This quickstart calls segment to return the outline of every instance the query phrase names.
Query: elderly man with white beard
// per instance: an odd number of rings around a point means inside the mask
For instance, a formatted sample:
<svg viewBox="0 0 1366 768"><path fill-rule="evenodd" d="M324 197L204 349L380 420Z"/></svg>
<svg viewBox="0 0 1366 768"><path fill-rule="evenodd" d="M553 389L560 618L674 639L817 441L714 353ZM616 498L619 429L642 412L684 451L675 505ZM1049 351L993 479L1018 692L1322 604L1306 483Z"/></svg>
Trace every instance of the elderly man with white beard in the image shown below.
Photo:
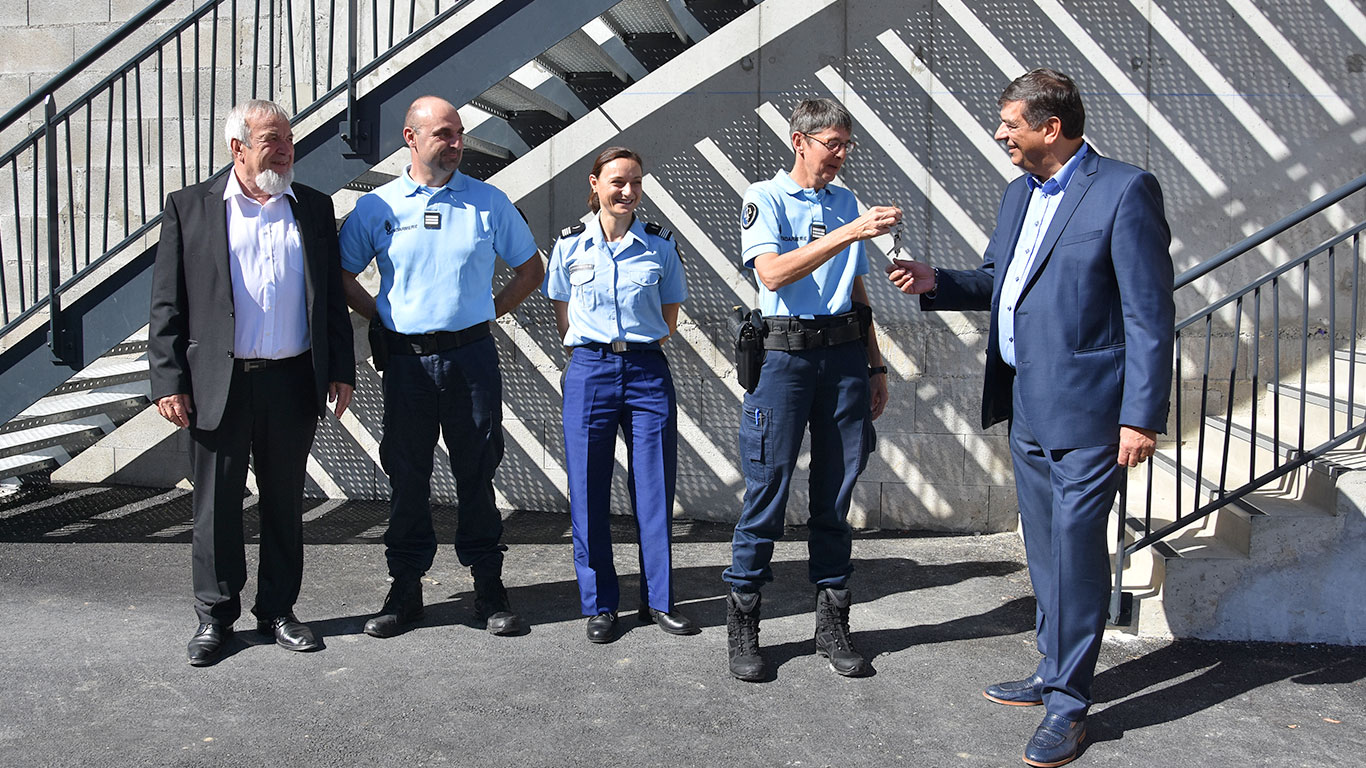
<svg viewBox="0 0 1366 768"><path fill-rule="evenodd" d="M294 145L287 112L270 101L252 100L235 107L226 118L225 137L234 165L226 175L171 193L166 200L155 266L149 329L149 358L152 394L161 416L190 432L193 491L192 578L199 626L187 647L190 665L207 666L220 658L242 609L239 595L246 581L242 506L249 460L253 457L259 493L260 557L255 613L258 630L289 651L316 651L322 644L292 611L301 589L303 563L302 498L307 459L319 419L332 401L337 418L348 408L354 385L353 336L342 289L339 250L332 201L323 193L293 182Z"/></svg>

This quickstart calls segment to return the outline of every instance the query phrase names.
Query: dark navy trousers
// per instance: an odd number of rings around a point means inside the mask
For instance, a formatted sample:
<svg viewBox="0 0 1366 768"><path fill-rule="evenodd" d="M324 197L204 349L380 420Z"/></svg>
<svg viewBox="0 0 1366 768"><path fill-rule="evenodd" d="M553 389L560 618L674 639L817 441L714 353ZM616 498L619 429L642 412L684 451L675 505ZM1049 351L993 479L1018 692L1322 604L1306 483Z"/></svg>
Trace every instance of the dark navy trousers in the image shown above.
<svg viewBox="0 0 1366 768"><path fill-rule="evenodd" d="M457 489L458 517L455 548L462 566L500 571L505 546L501 545L502 521L495 504L493 478L504 452L500 374L494 339L490 336L457 348L429 355L391 355L383 376L384 430L380 448L381 463L391 482L390 519L384 539L389 572L396 580L417 580L431 567L438 547L429 503L437 435L444 439Z"/></svg>
<svg viewBox="0 0 1366 768"><path fill-rule="evenodd" d="M804 433L809 425L811 458L809 481L809 578L820 587L843 587L851 573L851 534L847 519L856 479L864 469L873 443L866 350L859 341L836 346L795 352L767 351L756 390L743 398L739 436L739 455L746 486L742 512L732 540L732 563L722 576L737 591L757 591L772 579L770 564L775 541L783 535L787 502Z"/></svg>
<svg viewBox="0 0 1366 768"><path fill-rule="evenodd" d="M1123 470L1117 463L1118 444L1060 450L1045 450L1037 441L1019 397L1015 393L1009 440L1013 461L1028 567L1037 603L1036 622L1038 651L1043 655L1036 670L1044 682L1044 701L1047 711L1075 721L1084 717L1091 703L1091 686L1107 614L1112 575L1105 532Z"/></svg>
<svg viewBox="0 0 1366 768"><path fill-rule="evenodd" d="M671 572L671 520L675 489L677 442L675 391L665 355L657 349L620 352L575 347L564 378L562 411L576 575L580 592L582 613L589 616L618 609L619 589L612 555L609 516L614 453L618 431L623 435L628 450L628 488L639 531L641 604L666 613L673 610Z"/></svg>

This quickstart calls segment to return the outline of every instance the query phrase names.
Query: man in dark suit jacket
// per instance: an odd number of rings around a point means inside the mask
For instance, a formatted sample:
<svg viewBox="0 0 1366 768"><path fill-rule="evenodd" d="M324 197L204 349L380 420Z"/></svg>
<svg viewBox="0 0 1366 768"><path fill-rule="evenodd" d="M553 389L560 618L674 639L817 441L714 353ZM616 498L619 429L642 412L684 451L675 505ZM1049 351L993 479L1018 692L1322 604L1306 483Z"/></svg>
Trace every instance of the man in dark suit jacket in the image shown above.
<svg viewBox="0 0 1366 768"><path fill-rule="evenodd" d="M1033 676L988 687L983 695L994 702L1016 706L1046 704L1047 714L1025 750L1024 762L1037 766L1057 766L1074 759L1083 738L1091 684L1105 622L1110 578L1105 527L1123 472L1153 455L1156 434L1165 430L1171 387L1174 314L1170 236L1157 179L1139 168L1099 156L1083 140L1084 112L1079 91L1069 76L1038 68L1013 81L999 99L1001 122L994 138L1004 142L1013 163L1028 173L1007 186L981 267L973 270L937 270L921 262L899 261L888 268L889 277L903 292L920 295L922 310L991 310L982 416L983 428L1007 419L1029 570L1037 602L1037 647L1043 656Z"/></svg>
<svg viewBox="0 0 1366 768"><path fill-rule="evenodd" d="M330 399L339 418L350 402L354 383L352 332L341 286L338 242L331 199L314 189L292 184L293 142L288 113L270 101L249 101L233 109L224 128L234 166L228 175L171 193L166 200L154 274L149 332L152 395L162 416L191 433L194 526L192 575L200 626L187 647L191 665L213 664L241 611L239 594L246 581L242 507L249 455L254 456L261 524L257 599L253 609L258 629L289 650L313 650L322 646L292 612L303 579L302 494L307 460L318 421Z"/></svg>

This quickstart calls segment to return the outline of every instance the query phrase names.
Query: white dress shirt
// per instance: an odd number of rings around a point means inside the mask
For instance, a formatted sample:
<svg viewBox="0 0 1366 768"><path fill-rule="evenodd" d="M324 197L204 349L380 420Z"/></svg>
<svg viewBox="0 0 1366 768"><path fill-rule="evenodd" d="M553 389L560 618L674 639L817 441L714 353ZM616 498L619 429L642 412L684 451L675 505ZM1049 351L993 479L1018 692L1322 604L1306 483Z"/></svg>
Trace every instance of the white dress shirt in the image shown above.
<svg viewBox="0 0 1366 768"><path fill-rule="evenodd" d="M235 320L234 357L284 359L300 355L310 348L304 276L304 257L299 227L287 196L297 199L292 187L261 204L244 192L234 172L230 173L224 193Z"/></svg>

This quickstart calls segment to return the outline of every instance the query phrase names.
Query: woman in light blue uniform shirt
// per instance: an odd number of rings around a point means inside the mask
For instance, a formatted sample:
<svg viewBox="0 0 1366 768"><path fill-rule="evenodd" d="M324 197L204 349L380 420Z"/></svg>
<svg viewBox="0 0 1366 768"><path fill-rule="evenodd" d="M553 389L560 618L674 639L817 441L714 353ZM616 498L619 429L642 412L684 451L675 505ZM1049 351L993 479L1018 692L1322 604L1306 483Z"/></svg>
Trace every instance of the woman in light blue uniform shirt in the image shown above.
<svg viewBox="0 0 1366 768"><path fill-rule="evenodd" d="M691 620L674 611L671 572L671 515L675 488L677 437L675 391L661 342L675 332L679 307L687 295L683 269L670 231L635 219L634 212L640 201L643 163L635 151L613 146L596 157L589 179L589 206L596 215L589 223L566 228L553 248L543 290L555 307L558 330L571 355L563 383L563 415L575 565L588 641L610 643L617 635L618 584L612 556L609 520L610 494L617 432L622 433L628 449L628 484L638 525L641 566L639 618L675 635L699 632Z"/></svg>

